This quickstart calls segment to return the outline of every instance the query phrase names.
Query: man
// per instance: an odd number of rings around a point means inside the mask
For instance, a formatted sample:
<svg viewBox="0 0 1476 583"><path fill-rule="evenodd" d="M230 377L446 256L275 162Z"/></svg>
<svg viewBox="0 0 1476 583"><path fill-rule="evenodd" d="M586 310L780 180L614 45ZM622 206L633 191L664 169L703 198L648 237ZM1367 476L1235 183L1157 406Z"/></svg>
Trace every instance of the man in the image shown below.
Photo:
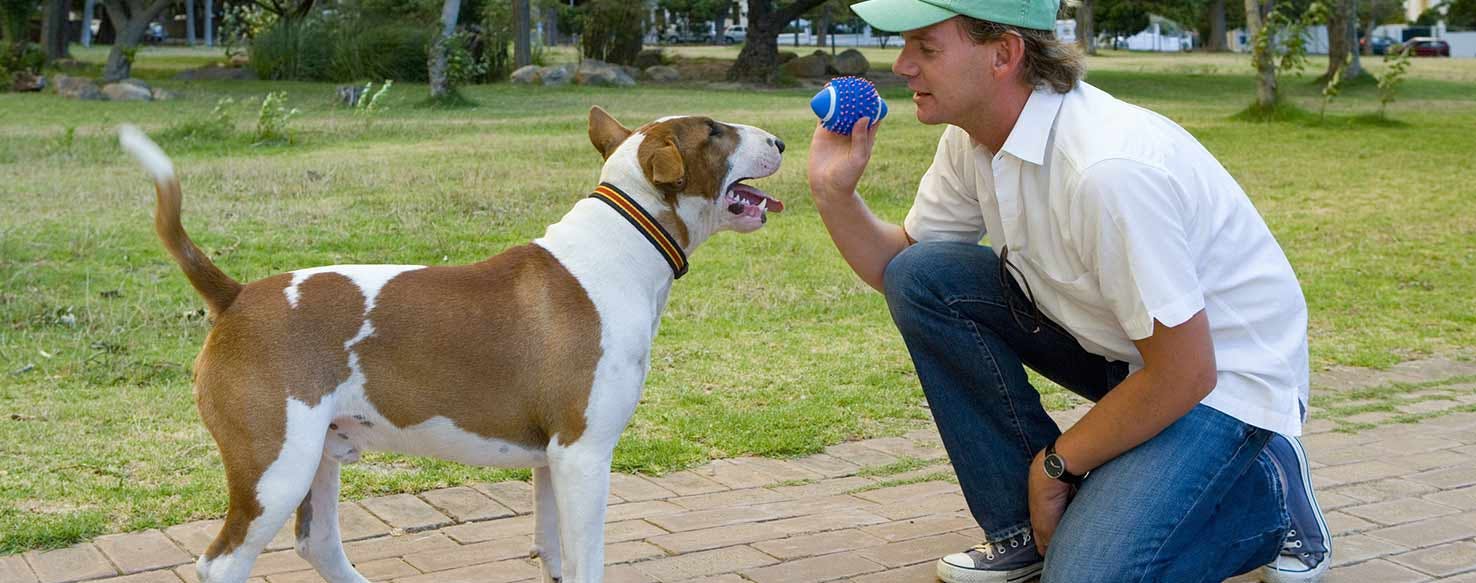
<svg viewBox="0 0 1476 583"><path fill-rule="evenodd" d="M1239 185L1192 136L1163 116L1124 103L1083 82L1079 53L1052 37L1059 0L868 0L852 7L873 28L902 32L906 43L892 70L909 82L920 122L948 125L903 226L884 223L869 211L856 191L878 129L863 118L849 137L816 128L808 178L816 207L845 261L869 284L883 293L910 353L969 507L987 537L981 545L938 561L938 576L948 583L1015 582L1041 574L1045 582L1218 581L1263 565L1269 581L1319 581L1330 563L1329 537L1311 492L1306 459L1297 443L1309 398L1305 300L1286 257ZM1047 416L1022 364L1096 403L1091 410L1064 435Z"/></svg>

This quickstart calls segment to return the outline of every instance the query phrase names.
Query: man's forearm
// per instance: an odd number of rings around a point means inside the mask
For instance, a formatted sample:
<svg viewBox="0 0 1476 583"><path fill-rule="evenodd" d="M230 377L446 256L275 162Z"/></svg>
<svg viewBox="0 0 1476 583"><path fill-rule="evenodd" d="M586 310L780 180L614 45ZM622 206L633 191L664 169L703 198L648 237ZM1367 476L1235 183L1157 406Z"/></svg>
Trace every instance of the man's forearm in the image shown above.
<svg viewBox="0 0 1476 583"><path fill-rule="evenodd" d="M833 241L850 267L869 285L879 291L883 291L883 277L886 267L894 257L909 245L905 231L899 226L888 223L875 216L856 192L846 196L815 197L815 204Z"/></svg>
<svg viewBox="0 0 1476 583"><path fill-rule="evenodd" d="M1174 385L1154 377L1146 368L1131 375L1102 399L1079 421L1057 441L1056 451L1067 461L1069 471L1079 474L1090 471L1153 437L1189 412L1209 392L1206 388Z"/></svg>

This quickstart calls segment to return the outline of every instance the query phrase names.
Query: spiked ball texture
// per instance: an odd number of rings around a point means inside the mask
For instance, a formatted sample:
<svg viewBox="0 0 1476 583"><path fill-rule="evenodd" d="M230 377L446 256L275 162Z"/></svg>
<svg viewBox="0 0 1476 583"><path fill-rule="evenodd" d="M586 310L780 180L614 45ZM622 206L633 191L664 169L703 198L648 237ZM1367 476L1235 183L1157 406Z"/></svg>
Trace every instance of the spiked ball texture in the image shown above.
<svg viewBox="0 0 1476 583"><path fill-rule="evenodd" d="M832 132L843 135L849 135L856 121L863 117L869 118L872 125L886 117L888 111L886 103L878 94L874 85L866 79L852 76L833 78L810 102L811 109L821 120L823 127Z"/></svg>

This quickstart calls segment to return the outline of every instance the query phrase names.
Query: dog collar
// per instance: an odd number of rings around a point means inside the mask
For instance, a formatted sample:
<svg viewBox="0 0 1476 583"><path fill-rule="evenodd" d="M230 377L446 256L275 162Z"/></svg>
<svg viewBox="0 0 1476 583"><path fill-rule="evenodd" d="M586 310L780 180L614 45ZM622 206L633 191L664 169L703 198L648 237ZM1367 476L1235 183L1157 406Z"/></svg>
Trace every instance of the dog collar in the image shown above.
<svg viewBox="0 0 1476 583"><path fill-rule="evenodd" d="M606 203L614 209L641 233L656 249L668 263L674 274L675 280L687 273L688 263L685 253L667 231L645 210L620 189L609 183L601 183L590 196Z"/></svg>

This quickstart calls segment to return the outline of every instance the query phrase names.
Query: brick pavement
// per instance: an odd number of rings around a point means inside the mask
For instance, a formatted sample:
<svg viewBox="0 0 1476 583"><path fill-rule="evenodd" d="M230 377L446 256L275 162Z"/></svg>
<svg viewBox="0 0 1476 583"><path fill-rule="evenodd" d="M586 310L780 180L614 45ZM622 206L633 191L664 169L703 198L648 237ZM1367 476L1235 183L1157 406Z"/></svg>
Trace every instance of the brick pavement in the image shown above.
<svg viewBox="0 0 1476 583"><path fill-rule="evenodd" d="M659 477L619 475L613 478L607 529L607 580L611 583L778 583L840 580L861 583L934 582L932 561L976 542L982 534L968 516L958 487L938 475L951 475L933 429L922 426L908 435L841 444L813 456L788 460L745 458L714 461L704 466ZM1474 399L1444 401L1446 414L1411 423L1385 425L1355 433L1335 432L1332 420L1313 421L1303 439L1313 464L1313 478L1335 539L1335 565L1330 581L1363 583L1434 581L1476 583L1476 412L1464 411ZM505 582L537 581L537 563L526 558L531 541L531 490L525 482L501 482L341 503L346 552L370 580L410 583ZM220 526L217 519L134 533L106 536L65 549L0 557L0 583L63 583L90 579L118 583L196 583L192 562ZM1314 376L1318 390L1350 390L1392 382L1420 382L1476 373L1476 364L1440 360L1402 365L1380 372L1339 369ZM291 549L290 523L257 563L251 583L315 583L321 581ZM934 465L892 476L865 471L904 460L930 460ZM1052 414L1065 426L1077 420L1085 408ZM1429 399L1412 406L1413 412L1441 412Z"/></svg>

